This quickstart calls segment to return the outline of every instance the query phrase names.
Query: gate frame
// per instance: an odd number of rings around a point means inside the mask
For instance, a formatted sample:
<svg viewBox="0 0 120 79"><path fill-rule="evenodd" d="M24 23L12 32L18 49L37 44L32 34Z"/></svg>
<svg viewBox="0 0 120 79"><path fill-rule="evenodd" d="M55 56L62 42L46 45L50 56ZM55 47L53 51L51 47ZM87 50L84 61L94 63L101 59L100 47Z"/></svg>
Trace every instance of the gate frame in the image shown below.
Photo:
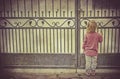
<svg viewBox="0 0 120 79"><path fill-rule="evenodd" d="M80 20L86 18L100 18L99 16L97 17L87 17L79 16L82 14L80 14L82 10L81 9L81 5L80 1L82 0L75 0L75 17L71 18L75 20L75 29L74 27L75 33L75 54L71 56L70 55L69 58L68 59L74 60L72 61L72 65L73 66L69 65L70 68L75 68L77 72L77 69L82 67L83 69L83 62L81 62L85 60L81 58L84 58L84 55L81 54L80 49L81 51L80 46L80 28L81 30L80 25ZM44 67L42 68L50 67L49 65L45 66L47 65L41 65L43 66L37 65L19 65L19 63L15 63L18 62L19 62L27 56L29 57L27 58L31 58L33 55L33 58L37 59L34 57L39 55L39 57L42 56L47 58L47 56L50 57L50 55L44 54L46 55L40 54L33 54L35 55L31 54L12 54L0 53L0 58L1 64L0 62L1 66L2 64L6 66L3 67L12 67L25 68L23 67L27 68L29 67L32 68L36 67L34 68ZM113 61L119 60L117 59L120 58L120 54L109 54ZM61 57L63 57L63 55L68 58L68 55L67 54L62 54L62 55L58 56L56 54L54 56L52 53L52 56L57 58L58 57L58 59ZM13 18L17 19L22 18L22 19L26 19L26 17L5 17L3 18L10 19L8 18L15 19ZM109 58L108 54L101 54L100 57L106 58L105 57ZM54 66L51 68L57 68L55 67L59 68L60 67L64 68L68 68L68 66ZM32 18L37 19L40 17L29 17L27 18L34 19ZM43 17L41 18L50 19L54 19L54 17L50 18L52 17L49 18ZM120 17L105 17L106 18L120 18ZM19 56L21 60L20 61L16 60L17 58L17 56L19 60ZM63 17L62 19L67 19L70 17L65 18L67 17ZM7 62L8 59L10 59L11 63ZM29 27L32 29L36 29L35 27L31 28L33 27ZM29 61L26 57L26 61L27 61L30 62ZM87 4L89 3L87 1L86 4ZM108 61L110 62L110 60L105 60ZM114 61L113 64L116 64ZM0 19L2 18L4 17L0 17ZM18 64L18 65L14 65L14 64ZM119 66L118 62L117 65ZM88 5L87 5L87 9L88 7ZM61 19L61 18L62 17L58 18ZM98 59L99 61L101 60L99 59ZM58 61L60 60L57 60L56 62ZM103 18L104 18L104 17L100 17ZM24 28L19 28L22 29ZM69 61L70 61L70 60L66 60ZM118 26L117 28L119 28ZM11 29L10 27L9 29ZM13 62L14 60L15 62ZM31 63L27 63L29 64ZM64 64L63 62L62 64ZM104 56L105 55L107 56Z"/></svg>

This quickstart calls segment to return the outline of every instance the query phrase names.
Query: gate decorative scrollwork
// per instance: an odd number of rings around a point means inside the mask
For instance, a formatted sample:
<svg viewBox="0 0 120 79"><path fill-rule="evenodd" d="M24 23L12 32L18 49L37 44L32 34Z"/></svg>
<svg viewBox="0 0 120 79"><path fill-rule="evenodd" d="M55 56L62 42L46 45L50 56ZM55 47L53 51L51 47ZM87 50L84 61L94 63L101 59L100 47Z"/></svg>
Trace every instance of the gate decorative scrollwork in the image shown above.
<svg viewBox="0 0 120 79"><path fill-rule="evenodd" d="M0 22L0 28L3 27L19 27L17 28L24 27L71 27L72 28L73 27L74 29L75 25L75 20L73 19L63 19L65 20L57 19L20 19L16 21L16 19L1 19ZM14 22L11 22L12 21Z"/></svg>

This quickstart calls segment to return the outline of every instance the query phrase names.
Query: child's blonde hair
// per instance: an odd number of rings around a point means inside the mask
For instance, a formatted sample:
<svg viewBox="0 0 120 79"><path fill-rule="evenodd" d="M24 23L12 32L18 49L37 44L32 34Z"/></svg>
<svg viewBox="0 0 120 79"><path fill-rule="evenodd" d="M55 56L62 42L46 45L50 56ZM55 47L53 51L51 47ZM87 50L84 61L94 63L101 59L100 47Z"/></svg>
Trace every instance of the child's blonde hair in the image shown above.
<svg viewBox="0 0 120 79"><path fill-rule="evenodd" d="M89 21L87 28L87 33L95 32L97 28L97 24L94 20L90 20L92 21Z"/></svg>

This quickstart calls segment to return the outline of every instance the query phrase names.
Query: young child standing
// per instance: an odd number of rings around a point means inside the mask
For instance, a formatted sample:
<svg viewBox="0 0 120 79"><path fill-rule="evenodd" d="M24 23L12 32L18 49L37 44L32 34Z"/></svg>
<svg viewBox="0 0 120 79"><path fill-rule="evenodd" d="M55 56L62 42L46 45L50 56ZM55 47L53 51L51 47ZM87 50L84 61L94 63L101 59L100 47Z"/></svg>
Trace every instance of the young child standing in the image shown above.
<svg viewBox="0 0 120 79"><path fill-rule="evenodd" d="M86 71L86 75L95 75L95 71L97 64L98 49L98 44L100 41L101 43L103 38L102 37L102 33L100 34L96 32L97 27L97 23L96 22L92 20L93 21L89 21L88 25L86 31L87 29L87 32L84 39L82 48L83 48L85 56L86 66L85 64L86 69L85 67Z"/></svg>

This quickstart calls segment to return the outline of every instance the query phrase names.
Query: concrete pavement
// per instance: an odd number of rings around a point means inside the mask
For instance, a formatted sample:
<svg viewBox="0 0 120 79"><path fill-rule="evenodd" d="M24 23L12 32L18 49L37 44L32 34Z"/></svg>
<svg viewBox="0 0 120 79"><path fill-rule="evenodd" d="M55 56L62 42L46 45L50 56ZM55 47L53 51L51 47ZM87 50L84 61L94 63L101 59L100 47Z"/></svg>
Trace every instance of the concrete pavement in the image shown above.
<svg viewBox="0 0 120 79"><path fill-rule="evenodd" d="M0 79L120 79L120 70L116 69L97 69L96 71L96 75L94 76L86 76L85 74L85 70L83 69L78 69L76 73L76 69L4 69L2 73L0 75Z"/></svg>

